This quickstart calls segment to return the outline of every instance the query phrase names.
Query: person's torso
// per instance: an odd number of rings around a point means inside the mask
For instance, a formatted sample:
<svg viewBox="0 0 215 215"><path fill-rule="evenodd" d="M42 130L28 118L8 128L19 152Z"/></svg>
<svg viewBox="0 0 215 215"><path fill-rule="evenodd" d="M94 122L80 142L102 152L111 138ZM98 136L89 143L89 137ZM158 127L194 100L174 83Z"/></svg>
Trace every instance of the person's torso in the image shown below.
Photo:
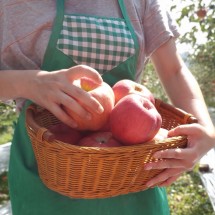
<svg viewBox="0 0 215 215"><path fill-rule="evenodd" d="M0 62L0 69L40 69L51 32L53 23L56 13L56 6L55 1L44 1L22 2L18 2L14 0L1 2L1 11L4 15L3 20L0 21L0 31L1 29L0 38L1 39L0 46L1 53ZM65 6L65 12L68 14L82 14L92 16L117 18L121 18L123 17L117 0L100 0L95 2L94 0L86 1L74 0L72 1L66 1ZM141 18L136 9L137 6L135 2L139 2L139 0L133 1L125 1L126 6L133 26L138 36L138 41L141 46L141 51L142 50L144 43L143 44L144 36L141 27ZM137 68L136 77L138 77L142 70L143 65L138 65ZM139 56L144 62L143 55Z"/></svg>
<svg viewBox="0 0 215 215"><path fill-rule="evenodd" d="M54 0L39 1L41 0L29 1L3 0L0 3L0 70L15 69L41 69L41 67L52 29L53 22L56 14L56 4ZM176 23L171 18L169 14L163 6L161 1L157 0L124 0L127 12L129 16L136 35L139 47L139 53L137 62L135 80L139 81L147 58L161 45L171 37L178 37L179 35ZM66 13L73 14L84 14L98 16L122 18L122 14L117 0L90 0L86 1L80 0L67 0L65 6Z"/></svg>

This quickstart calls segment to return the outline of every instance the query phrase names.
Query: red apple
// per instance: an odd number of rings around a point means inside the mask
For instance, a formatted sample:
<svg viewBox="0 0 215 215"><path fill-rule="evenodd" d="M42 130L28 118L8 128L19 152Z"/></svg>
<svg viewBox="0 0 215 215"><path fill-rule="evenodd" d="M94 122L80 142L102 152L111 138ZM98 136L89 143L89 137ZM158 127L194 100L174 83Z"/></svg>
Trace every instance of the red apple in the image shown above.
<svg viewBox="0 0 215 215"><path fill-rule="evenodd" d="M80 140L78 145L82 146L93 147L118 147L123 145L120 143L115 139L113 137L111 132L94 132L88 135L89 136L84 137Z"/></svg>
<svg viewBox="0 0 215 215"><path fill-rule="evenodd" d="M131 80L125 79L118 81L112 88L114 92L115 98L115 104L122 98L127 95L133 93L141 94L143 96L148 99L154 104L155 102L154 96L153 95L149 89L143 85L142 85Z"/></svg>
<svg viewBox="0 0 215 215"><path fill-rule="evenodd" d="M54 134L54 138L60 141L71 144L76 145L82 137L81 132L70 127L62 123L58 123L60 124L53 125L49 127L49 131Z"/></svg>
<svg viewBox="0 0 215 215"><path fill-rule="evenodd" d="M121 99L115 106L111 113L110 118L110 123L111 131L114 137L119 141L125 145L141 144L154 138L157 133L161 127L162 119L160 115L155 107L149 100L138 94L129 94Z"/></svg>
<svg viewBox="0 0 215 215"><path fill-rule="evenodd" d="M207 15L207 11L203 6L201 9L200 7L196 13L199 18L202 19Z"/></svg>
<svg viewBox="0 0 215 215"><path fill-rule="evenodd" d="M105 125L100 129L98 130L100 131L104 131L102 132L106 131L104 132L110 132L110 116L109 118Z"/></svg>
<svg viewBox="0 0 215 215"><path fill-rule="evenodd" d="M154 137L153 139L148 142L148 143L153 144L157 144L161 141L167 138L168 138L168 130L163 128L160 128L158 132Z"/></svg>
<svg viewBox="0 0 215 215"><path fill-rule="evenodd" d="M115 100L114 94L112 89L108 84L104 82L100 85L99 85L92 80L86 77L82 77L80 80L80 87L84 90L88 92L103 106L104 110L102 114L94 113L90 110L87 110L92 113L92 118L93 119L89 120L84 119L73 113L71 109L66 108L67 113L76 121L78 125L77 128L79 130L98 130L105 126L109 118L109 116L114 106Z"/></svg>

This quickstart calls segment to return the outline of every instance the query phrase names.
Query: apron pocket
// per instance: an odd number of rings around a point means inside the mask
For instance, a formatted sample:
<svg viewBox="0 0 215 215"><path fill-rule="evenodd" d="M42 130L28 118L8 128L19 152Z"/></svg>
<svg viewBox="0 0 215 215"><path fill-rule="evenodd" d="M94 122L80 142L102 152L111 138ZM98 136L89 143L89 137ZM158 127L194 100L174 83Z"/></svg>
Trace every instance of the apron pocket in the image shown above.
<svg viewBox="0 0 215 215"><path fill-rule="evenodd" d="M102 74L113 69L126 60L135 54L135 48L134 41L130 32L124 20L120 18L112 18L96 17L77 15L64 15L63 28L61 31L57 44L57 48L66 55L73 59L76 64L82 64L87 65L97 70Z"/></svg>

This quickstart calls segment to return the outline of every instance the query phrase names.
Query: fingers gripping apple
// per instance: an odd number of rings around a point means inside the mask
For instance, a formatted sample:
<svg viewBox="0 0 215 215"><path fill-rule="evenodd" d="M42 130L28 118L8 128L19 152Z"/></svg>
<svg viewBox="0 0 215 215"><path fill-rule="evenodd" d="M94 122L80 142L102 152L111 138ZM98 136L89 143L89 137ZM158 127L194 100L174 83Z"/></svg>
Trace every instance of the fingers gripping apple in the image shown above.
<svg viewBox="0 0 215 215"><path fill-rule="evenodd" d="M162 119L160 115L154 105L147 99L140 95L136 94L129 94L122 98L115 106L111 113L110 118L110 125L111 131L114 137L125 145L130 145L143 143L152 139L153 139L161 127Z"/></svg>
<svg viewBox="0 0 215 215"><path fill-rule="evenodd" d="M107 122L111 112L114 106L115 100L114 94L112 89L108 84L104 82L103 81L101 85L98 85L97 83L90 79L86 77L82 77L80 80L80 87L84 90L88 92L103 106L104 110L102 114L99 114L93 113L89 110L88 110L92 115L92 119L90 120L86 120L76 115L71 111L67 108L67 113L76 121L78 126L77 127L78 130L93 130L93 131L101 129Z"/></svg>

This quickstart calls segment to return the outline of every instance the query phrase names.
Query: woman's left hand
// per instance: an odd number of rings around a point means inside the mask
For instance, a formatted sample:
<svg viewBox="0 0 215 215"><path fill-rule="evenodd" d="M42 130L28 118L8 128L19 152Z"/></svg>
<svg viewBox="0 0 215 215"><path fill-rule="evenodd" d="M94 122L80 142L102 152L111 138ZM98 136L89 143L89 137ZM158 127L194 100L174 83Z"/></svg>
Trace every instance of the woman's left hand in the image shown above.
<svg viewBox="0 0 215 215"><path fill-rule="evenodd" d="M211 149L215 146L215 132L209 133L204 127L199 124L191 124L187 125L181 125L169 131L168 136L170 137L182 135L186 135L188 140L188 144L186 148L169 149L157 152L152 156L157 159L163 159L156 162L146 164L145 167L146 170L155 169L163 169L163 171L155 177L146 183L147 187L162 186L168 186L174 182L184 171L192 170L196 163Z"/></svg>

